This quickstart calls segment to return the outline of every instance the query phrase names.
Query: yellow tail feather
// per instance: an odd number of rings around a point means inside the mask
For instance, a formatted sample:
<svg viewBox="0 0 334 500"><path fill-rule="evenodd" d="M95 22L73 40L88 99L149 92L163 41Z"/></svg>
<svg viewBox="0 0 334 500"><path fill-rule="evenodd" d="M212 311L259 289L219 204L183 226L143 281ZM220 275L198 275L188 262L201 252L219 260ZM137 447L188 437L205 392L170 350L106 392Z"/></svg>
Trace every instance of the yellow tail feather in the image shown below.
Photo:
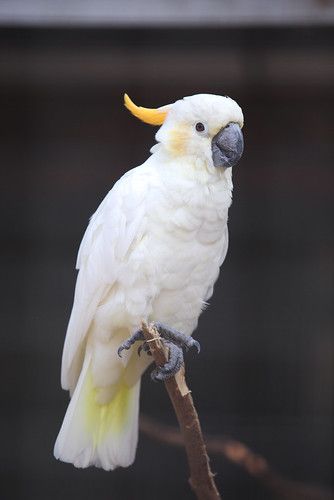
<svg viewBox="0 0 334 500"><path fill-rule="evenodd" d="M86 380L82 395L85 406L84 411L87 430L93 437L94 445L98 446L107 435L108 431L112 430L113 434L120 434L128 422L129 411L131 411L130 404L133 388L129 388L124 382L120 381L115 391L115 394L109 403L101 404L98 401L98 390L94 386L91 371L89 371Z"/></svg>
<svg viewBox="0 0 334 500"><path fill-rule="evenodd" d="M93 465L108 470L112 470L119 466L127 467L133 462L137 444L140 382L140 378L132 384L126 383L123 373L119 381L112 387L100 389L94 386L90 363L92 357L87 354L79 379L68 408L60 431L55 444L54 453L55 457L63 461L72 463L77 467L86 467ZM101 400L107 402L101 404Z"/></svg>

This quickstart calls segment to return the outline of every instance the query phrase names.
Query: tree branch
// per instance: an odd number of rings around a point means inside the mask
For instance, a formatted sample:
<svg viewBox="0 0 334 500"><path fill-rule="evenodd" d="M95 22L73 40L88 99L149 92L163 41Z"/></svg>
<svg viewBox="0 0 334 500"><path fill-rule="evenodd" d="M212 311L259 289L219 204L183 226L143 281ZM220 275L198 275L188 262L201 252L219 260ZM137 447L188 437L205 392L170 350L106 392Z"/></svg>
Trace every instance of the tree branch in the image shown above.
<svg viewBox="0 0 334 500"><path fill-rule="evenodd" d="M318 486L287 479L283 477L271 467L265 458L253 451L241 442L232 438L223 436L206 436L207 449L211 453L223 456L231 462L239 466L252 477L257 479L264 486L270 490L276 499L281 500L333 500L333 492ZM146 416L141 415L140 422L140 430L149 437L158 441L172 446L183 447L184 441L182 436L176 427L169 426L158 422Z"/></svg>
<svg viewBox="0 0 334 500"><path fill-rule="evenodd" d="M187 386L185 379L184 367L179 371L175 376L165 380L165 385L175 411L183 438L187 456L190 472L190 477L189 482L193 491L199 500L217 500L222 499L215 484L214 476L210 468L209 461L197 413L192 399L191 392ZM159 333L154 327L143 322L142 329L146 340L150 342L150 350L157 366L161 366L166 363L168 359L166 350L161 341Z"/></svg>

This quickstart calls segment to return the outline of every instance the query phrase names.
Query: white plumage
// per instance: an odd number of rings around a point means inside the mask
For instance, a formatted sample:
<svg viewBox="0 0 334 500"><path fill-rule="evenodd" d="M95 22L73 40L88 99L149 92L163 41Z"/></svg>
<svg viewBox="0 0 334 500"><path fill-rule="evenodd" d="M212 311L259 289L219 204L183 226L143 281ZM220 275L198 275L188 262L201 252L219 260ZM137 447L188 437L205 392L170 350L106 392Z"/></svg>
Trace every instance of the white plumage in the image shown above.
<svg viewBox="0 0 334 500"><path fill-rule="evenodd" d="M242 126L243 119L240 107L231 98L209 95L195 95L160 109L168 111L163 124L156 136L159 143L152 148L152 154L144 164L128 172L115 184L91 219L81 244L77 261L78 275L72 312L67 331L63 354L61 380L63 388L70 391L72 398L55 445L55 457L79 467L94 465L110 470L118 466L127 466L133 462L137 443L140 376L152 360L145 355L138 357L136 349L128 351L121 359L117 355L117 347L140 326L142 320L149 322L158 321L191 335L196 327L200 314L210 297L228 246L227 220L232 190L231 169L218 168L213 165L211 155L211 138L228 123L235 122ZM198 120L206 124L207 135L199 135L193 127Z"/></svg>

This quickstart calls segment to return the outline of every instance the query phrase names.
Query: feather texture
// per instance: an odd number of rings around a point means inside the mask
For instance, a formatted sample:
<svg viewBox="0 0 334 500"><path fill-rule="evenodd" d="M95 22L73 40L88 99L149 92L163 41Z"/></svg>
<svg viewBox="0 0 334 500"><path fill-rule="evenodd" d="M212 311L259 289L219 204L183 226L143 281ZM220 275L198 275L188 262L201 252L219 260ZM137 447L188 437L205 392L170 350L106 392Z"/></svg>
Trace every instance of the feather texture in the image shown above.
<svg viewBox="0 0 334 500"><path fill-rule="evenodd" d="M142 165L126 173L114 186L91 219L80 246L77 261L78 274L73 307L64 344L61 379L63 388L70 391L72 398L55 446L55 457L80 467L94 465L110 470L119 465L126 466L133 462L137 442L140 377L151 361L147 356L138 357L135 349L124 354L121 360L117 355L117 348L143 321L159 321L190 335L196 327L200 313L205 308L210 297L228 246L227 220L232 191L231 169L221 169L213 167L209 137L197 137L192 123L207 109L206 125L215 133L219 124L231 120L242 124L242 114L239 106L230 99L217 96L194 96L169 106L167 116L156 137L161 142L152 149L152 156Z"/></svg>
<svg viewBox="0 0 334 500"><path fill-rule="evenodd" d="M144 231L145 219L144 215L145 196L149 187L148 178L137 174L135 169L123 177L108 194L97 211L92 217L79 249L77 261L78 276L77 280L73 307L67 331L63 353L61 382L63 388L73 392L80 373L87 335L98 306L112 289L126 264L126 255L135 239L139 240Z"/></svg>
<svg viewBox="0 0 334 500"><path fill-rule="evenodd" d="M134 460L138 436L138 422L140 377L131 388L122 377L115 386L113 396L108 403L99 404L97 398L97 389L93 380L91 368L91 356L87 354L79 380L73 395L56 442L54 450L55 457L65 462L73 463L76 467L83 468L93 465L100 467L106 470L112 470L118 466L128 467Z"/></svg>

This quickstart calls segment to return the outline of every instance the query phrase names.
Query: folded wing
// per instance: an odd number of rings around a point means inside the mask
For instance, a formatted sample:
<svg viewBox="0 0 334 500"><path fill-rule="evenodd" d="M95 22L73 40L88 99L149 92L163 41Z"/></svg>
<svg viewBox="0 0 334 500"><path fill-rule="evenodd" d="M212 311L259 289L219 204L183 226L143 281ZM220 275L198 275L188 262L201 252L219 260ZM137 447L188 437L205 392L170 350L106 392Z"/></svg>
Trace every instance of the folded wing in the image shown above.
<svg viewBox="0 0 334 500"><path fill-rule="evenodd" d="M63 353L61 379L62 387L73 393L80 374L84 358L87 335L98 306L118 278L133 243L137 238L141 238L145 233L147 194L150 183L150 172L141 167L137 167L126 174L118 181L103 201L91 219L80 246L77 261L78 274L72 311L67 330Z"/></svg>

